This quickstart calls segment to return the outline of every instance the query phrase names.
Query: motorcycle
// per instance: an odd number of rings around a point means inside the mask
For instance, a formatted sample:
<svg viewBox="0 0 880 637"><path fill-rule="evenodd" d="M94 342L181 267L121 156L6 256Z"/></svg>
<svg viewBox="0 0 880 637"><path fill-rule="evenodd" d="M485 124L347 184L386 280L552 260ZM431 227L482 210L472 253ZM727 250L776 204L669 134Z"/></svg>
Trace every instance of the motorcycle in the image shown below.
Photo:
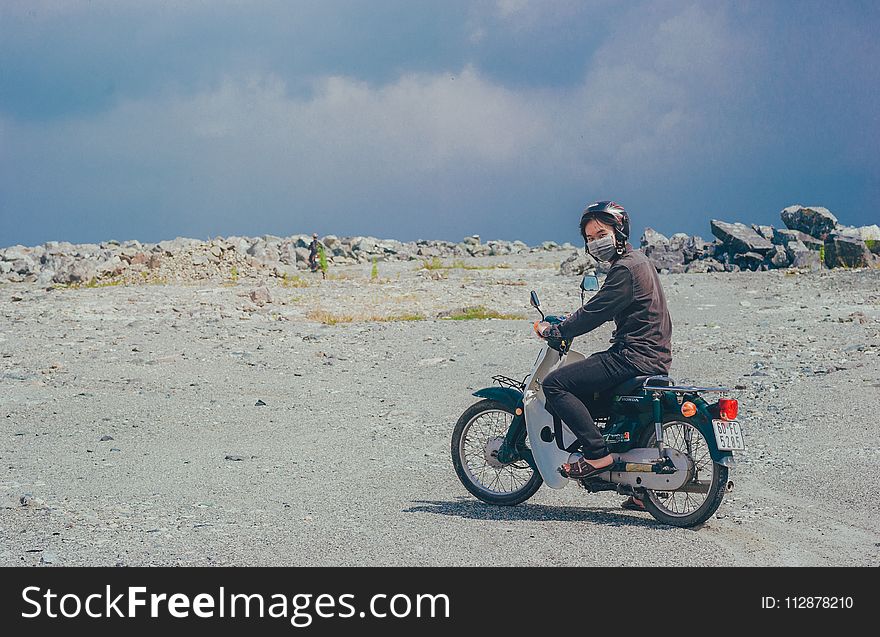
<svg viewBox="0 0 880 637"><path fill-rule="evenodd" d="M731 390L724 387L679 386L668 376L637 376L593 397L587 405L613 456L614 462L605 472L582 479L567 478L558 471L562 464L583 457L578 451L580 443L565 423L546 410L542 381L553 369L585 359L564 340L550 343L546 339L529 375L520 381L499 374L492 378L498 384L472 393L482 399L465 410L454 427L451 446L453 464L458 477L469 492L485 503L510 506L523 503L543 485L560 490L573 480L589 492L613 491L638 498L657 521L673 526L690 528L702 524L716 512L726 492L734 487L728 477L733 464L733 452L745 450L737 400L724 395ZM561 323L562 317L543 314L536 292L531 291L531 304L547 323ZM581 281L581 301L586 292L598 290L598 278L587 275ZM705 395L719 394L713 403Z"/></svg>

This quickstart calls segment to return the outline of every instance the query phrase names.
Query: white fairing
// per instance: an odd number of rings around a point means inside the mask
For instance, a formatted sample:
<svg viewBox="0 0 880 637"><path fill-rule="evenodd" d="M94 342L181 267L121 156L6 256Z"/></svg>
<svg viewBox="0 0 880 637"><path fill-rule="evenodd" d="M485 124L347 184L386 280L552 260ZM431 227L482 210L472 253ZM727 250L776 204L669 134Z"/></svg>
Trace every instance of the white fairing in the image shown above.
<svg viewBox="0 0 880 637"><path fill-rule="evenodd" d="M559 474L558 469L561 465L569 460L569 453L560 449L555 440L546 443L541 437L541 430L549 426L550 432L554 431L553 417L545 408L545 398L542 385L544 379L552 371L558 367L583 360L585 356L571 349L564 357L560 357L557 351L545 345L538 357L533 372L527 381L524 396L524 413L530 447L537 466L545 483L552 488L561 489L571 481ZM577 438L563 421L562 426L564 446L568 448Z"/></svg>

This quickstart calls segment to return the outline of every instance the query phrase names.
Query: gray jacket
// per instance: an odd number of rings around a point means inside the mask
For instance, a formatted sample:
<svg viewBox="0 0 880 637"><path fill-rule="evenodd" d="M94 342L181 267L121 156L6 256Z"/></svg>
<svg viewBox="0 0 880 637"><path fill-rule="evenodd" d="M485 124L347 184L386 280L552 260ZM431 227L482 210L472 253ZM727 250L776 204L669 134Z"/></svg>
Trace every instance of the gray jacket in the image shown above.
<svg viewBox="0 0 880 637"><path fill-rule="evenodd" d="M606 322L613 319L616 325L611 340L613 344L609 351L618 352L644 374L668 374L671 363L671 341L672 325L665 298L655 267L641 251L634 250L627 244L625 253L614 261L600 290L583 306L558 325L559 333L567 340L586 333Z"/></svg>

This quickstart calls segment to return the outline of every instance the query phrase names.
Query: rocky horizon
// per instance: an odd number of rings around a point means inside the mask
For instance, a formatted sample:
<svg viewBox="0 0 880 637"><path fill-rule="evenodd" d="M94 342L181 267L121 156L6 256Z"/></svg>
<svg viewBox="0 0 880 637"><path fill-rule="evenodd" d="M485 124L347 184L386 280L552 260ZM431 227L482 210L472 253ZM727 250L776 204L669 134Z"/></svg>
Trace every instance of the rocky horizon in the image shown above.
<svg viewBox="0 0 880 637"><path fill-rule="evenodd" d="M0 280L53 285L159 282L265 276L288 278L308 268L309 234L297 234L286 237L272 235L219 237L205 241L181 237L149 244L136 240L78 244L54 240L34 247L16 245L0 249ZM784 228L711 219L709 228L716 239L708 243L701 236L676 233L668 237L647 227L638 244L660 273L694 273L793 268L813 270L836 267L880 267L880 228L876 225L857 227L842 225L826 207L795 205L783 209L780 215ZM560 263L560 274L602 273L605 268L573 244L547 241L532 247L521 241L490 240L483 243L478 235L471 235L458 242L422 239L408 242L373 237L324 235L318 239L326 250L327 263L334 266L386 261L497 256L561 250L574 252Z"/></svg>

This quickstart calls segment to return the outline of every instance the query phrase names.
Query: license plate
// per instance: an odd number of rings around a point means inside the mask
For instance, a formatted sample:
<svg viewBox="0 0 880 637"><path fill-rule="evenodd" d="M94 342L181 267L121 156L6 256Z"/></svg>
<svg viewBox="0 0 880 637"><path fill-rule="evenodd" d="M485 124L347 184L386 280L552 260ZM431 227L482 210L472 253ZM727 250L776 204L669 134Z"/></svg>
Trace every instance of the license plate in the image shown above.
<svg viewBox="0 0 880 637"><path fill-rule="evenodd" d="M740 424L736 421L716 420L712 421L718 450L727 451L744 450L744 443Z"/></svg>

